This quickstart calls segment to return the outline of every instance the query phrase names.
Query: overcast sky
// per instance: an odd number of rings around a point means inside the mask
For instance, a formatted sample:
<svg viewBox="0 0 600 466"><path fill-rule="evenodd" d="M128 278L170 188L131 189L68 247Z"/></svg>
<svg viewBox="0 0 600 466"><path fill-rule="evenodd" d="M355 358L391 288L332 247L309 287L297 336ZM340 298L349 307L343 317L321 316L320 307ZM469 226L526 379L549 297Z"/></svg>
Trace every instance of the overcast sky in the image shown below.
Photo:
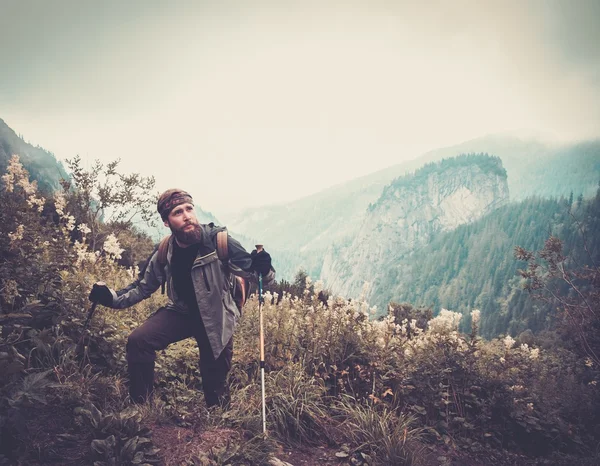
<svg viewBox="0 0 600 466"><path fill-rule="evenodd" d="M79 154L88 163L121 159L121 171L155 175L159 191L176 185L192 192L198 205L216 213L242 207L288 201L417 156L423 152L487 134L524 128L544 132L557 139L579 139L600 136L600 0L540 1L487 0L407 1L197 1L0 0L0 118L27 140L55 153L60 160Z"/></svg>

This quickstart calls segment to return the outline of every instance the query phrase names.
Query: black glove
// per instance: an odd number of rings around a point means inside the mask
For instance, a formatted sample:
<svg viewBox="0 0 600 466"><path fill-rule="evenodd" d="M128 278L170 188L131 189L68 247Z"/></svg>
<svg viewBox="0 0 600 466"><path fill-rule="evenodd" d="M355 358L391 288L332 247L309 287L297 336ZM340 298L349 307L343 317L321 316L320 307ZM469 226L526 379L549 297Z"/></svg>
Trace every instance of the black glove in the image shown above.
<svg viewBox="0 0 600 466"><path fill-rule="evenodd" d="M113 302L113 298L112 294L110 290L104 282L98 282L94 284L92 289L89 295L89 301L96 302L104 306L108 307L112 306Z"/></svg>
<svg viewBox="0 0 600 466"><path fill-rule="evenodd" d="M264 250L260 250L262 251L258 253L256 249L251 252L252 264L252 268L257 272L262 275L266 275L270 272L271 268L271 255Z"/></svg>

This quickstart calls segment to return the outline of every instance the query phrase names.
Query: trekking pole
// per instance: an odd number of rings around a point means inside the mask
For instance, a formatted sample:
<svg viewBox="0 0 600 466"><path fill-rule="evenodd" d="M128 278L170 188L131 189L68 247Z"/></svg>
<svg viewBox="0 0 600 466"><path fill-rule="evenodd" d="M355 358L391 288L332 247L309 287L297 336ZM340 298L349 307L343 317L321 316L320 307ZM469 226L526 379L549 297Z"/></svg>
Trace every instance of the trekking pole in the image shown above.
<svg viewBox="0 0 600 466"><path fill-rule="evenodd" d="M78 342L76 352L79 353L83 345L84 340L86 332L92 317L96 309L98 302L94 301L89 309L87 317L83 327L82 333Z"/></svg>
<svg viewBox="0 0 600 466"><path fill-rule="evenodd" d="M264 348L264 337L263 314L263 308L264 300L262 284L262 274L259 273L259 314L260 336L260 358L261 380L262 404L262 414L263 432L266 436L266 417L265 394L265 390L264 371L265 367ZM257 253L260 253L263 249L263 245L256 245Z"/></svg>

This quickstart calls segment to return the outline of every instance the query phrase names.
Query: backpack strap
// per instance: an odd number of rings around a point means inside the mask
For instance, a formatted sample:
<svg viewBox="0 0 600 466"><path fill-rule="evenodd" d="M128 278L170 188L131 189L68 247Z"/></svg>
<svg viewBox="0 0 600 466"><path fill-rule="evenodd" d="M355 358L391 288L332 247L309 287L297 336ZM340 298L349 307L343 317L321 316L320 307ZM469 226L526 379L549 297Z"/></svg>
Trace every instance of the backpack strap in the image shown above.
<svg viewBox="0 0 600 466"><path fill-rule="evenodd" d="M163 270L167 263L167 257L169 241L172 235L169 235L163 238L159 244L157 252L158 256L157 255L158 262ZM163 276L161 284L161 294L165 295L165 283L166 277L163 271Z"/></svg>
<svg viewBox="0 0 600 466"><path fill-rule="evenodd" d="M227 230L222 230L217 233L217 255L220 260L224 262L228 261L228 235Z"/></svg>

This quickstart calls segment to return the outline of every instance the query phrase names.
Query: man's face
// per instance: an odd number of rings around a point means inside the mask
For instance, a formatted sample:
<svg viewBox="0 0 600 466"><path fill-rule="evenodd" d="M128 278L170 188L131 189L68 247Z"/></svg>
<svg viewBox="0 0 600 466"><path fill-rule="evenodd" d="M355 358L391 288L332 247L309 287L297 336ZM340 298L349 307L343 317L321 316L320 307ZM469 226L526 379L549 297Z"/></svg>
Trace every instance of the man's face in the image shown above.
<svg viewBox="0 0 600 466"><path fill-rule="evenodd" d="M169 213L167 221L164 222L165 226L169 227L179 243L186 245L190 245L200 241L201 237L201 230L195 212L194 206L190 203L185 203L177 206Z"/></svg>

